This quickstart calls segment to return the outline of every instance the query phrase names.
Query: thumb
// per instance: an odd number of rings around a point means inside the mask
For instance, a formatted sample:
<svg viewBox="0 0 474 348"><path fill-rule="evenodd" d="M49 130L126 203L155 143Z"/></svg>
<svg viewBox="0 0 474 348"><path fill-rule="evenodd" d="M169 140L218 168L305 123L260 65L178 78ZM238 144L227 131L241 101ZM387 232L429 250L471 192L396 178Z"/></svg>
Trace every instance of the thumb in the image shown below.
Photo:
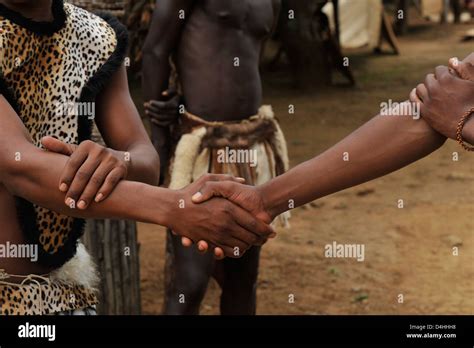
<svg viewBox="0 0 474 348"><path fill-rule="evenodd" d="M199 191L192 196L192 201L195 203L201 203L206 201L210 199L215 196L221 196L219 197L229 198L235 190L233 190L233 183L229 182L206 182L203 186Z"/></svg>
<svg viewBox="0 0 474 348"><path fill-rule="evenodd" d="M75 146L73 145L68 144L57 139L49 136L48 136L41 138L41 142L44 147L49 151L69 156L74 152Z"/></svg>
<svg viewBox="0 0 474 348"><path fill-rule="evenodd" d="M462 79L470 81L474 81L474 66L469 63L463 62L458 60L458 58L451 58L449 61L449 67L453 69L458 75Z"/></svg>

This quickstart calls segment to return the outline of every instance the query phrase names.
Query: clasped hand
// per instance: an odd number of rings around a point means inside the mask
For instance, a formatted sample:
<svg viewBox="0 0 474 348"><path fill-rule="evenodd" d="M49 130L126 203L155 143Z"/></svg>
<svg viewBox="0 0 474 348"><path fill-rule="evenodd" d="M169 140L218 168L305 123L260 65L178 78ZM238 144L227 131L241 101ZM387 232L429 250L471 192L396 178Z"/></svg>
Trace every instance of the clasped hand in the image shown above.
<svg viewBox="0 0 474 348"><path fill-rule="evenodd" d="M183 244L188 247L197 241L199 251L205 252L212 247L216 258L230 257L239 259L252 245L262 245L275 234L270 224L272 217L265 211L263 201L256 188L242 185L244 180L227 175L218 175L208 174L181 190L175 191L167 190L169 207L156 207L167 211L169 217L167 226L175 233L183 237ZM65 195L65 203L72 208L86 209L93 203L99 204L108 198L119 182L127 177L127 162L123 158L123 153L102 146L90 141L86 141L78 145L71 145L51 137L44 137L42 141L43 146L49 151L66 155L69 159L62 173L58 187Z"/></svg>
<svg viewBox="0 0 474 348"><path fill-rule="evenodd" d="M268 239L277 236L270 225L273 218L266 210L263 198L257 187L243 185L244 180L227 175L207 174L192 184L180 191L184 201L185 206L189 204L191 208L183 211L183 214L192 214L183 218L177 218L175 226L170 226L174 232L182 237L182 245L189 247L196 243L199 251L204 253L213 248L215 257L220 259L226 256L236 258L241 257L252 245L263 245ZM198 234L198 229L189 226L207 225L203 222L210 224L209 229L205 228ZM193 225L188 225L188 220Z"/></svg>

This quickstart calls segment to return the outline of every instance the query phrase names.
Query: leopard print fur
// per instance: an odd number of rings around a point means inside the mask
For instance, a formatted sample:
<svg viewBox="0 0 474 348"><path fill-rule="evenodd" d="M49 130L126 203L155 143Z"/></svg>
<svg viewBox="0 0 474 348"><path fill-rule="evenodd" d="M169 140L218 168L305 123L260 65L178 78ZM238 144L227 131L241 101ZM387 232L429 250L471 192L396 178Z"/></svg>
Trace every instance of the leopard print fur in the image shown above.
<svg viewBox="0 0 474 348"><path fill-rule="evenodd" d="M90 138L90 131L93 122L88 115L78 114L78 108L70 107L87 102L92 102L111 74L122 62L126 44L125 29L115 20L100 17L61 0L54 0L56 17L55 30L48 30L10 11L0 8L0 72L2 94L7 95L21 119L35 145L41 148L40 139L45 136L52 136L68 143L75 144ZM74 256L77 241L83 232L84 221L60 214L17 198L17 209L22 229L30 242L39 244L40 254L39 262L58 267Z"/></svg>

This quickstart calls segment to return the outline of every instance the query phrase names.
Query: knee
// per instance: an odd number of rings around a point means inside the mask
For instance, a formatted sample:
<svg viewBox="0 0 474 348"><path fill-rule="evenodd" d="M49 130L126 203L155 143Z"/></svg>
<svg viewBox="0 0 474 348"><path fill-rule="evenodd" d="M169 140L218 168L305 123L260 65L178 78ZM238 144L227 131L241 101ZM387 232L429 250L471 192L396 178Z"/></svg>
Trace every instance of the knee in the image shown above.
<svg viewBox="0 0 474 348"><path fill-rule="evenodd" d="M209 277L208 275L202 272L191 272L187 274L181 274L171 285L171 289L168 289L167 303L167 307L180 314L198 314L200 304L204 296L207 288Z"/></svg>

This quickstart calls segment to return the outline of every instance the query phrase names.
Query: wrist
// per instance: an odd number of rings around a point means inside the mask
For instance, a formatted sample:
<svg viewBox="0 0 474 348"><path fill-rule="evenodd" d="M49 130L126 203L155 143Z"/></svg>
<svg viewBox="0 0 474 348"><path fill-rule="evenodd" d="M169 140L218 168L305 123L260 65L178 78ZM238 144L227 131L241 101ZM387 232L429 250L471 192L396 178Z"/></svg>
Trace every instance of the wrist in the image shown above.
<svg viewBox="0 0 474 348"><path fill-rule="evenodd" d="M262 199L265 212L269 214L272 220L282 213L288 209L281 208L281 204L277 204L278 199L276 195L278 191L272 188L272 183L270 182L257 187L256 189Z"/></svg>
<svg viewBox="0 0 474 348"><path fill-rule="evenodd" d="M172 228L173 221L175 220L175 212L178 207L179 203L179 196L178 191L168 189L159 187L153 187L153 197L152 212L151 221L155 224L167 227Z"/></svg>
<svg viewBox="0 0 474 348"><path fill-rule="evenodd" d="M465 124L462 131L462 136L465 141L472 145L474 145L474 116L473 114Z"/></svg>

